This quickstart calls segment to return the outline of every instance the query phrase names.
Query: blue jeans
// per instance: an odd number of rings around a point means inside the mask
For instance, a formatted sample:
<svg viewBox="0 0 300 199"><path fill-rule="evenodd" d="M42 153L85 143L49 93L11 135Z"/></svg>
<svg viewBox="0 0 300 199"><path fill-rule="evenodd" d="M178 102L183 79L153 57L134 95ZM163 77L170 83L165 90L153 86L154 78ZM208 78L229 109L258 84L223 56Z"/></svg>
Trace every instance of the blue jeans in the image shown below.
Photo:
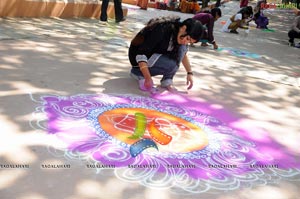
<svg viewBox="0 0 300 199"><path fill-rule="evenodd" d="M169 56L161 54L153 54L148 60L148 68L151 76L163 75L161 76L163 76L160 82L162 87L166 87L172 85L173 83L173 78L178 70L179 66L176 61L176 60L170 58ZM144 77L138 66L134 67L132 67L130 76L137 80L145 79L144 78ZM184 56L188 50L186 45L180 45L178 54L180 62L181 62Z"/></svg>

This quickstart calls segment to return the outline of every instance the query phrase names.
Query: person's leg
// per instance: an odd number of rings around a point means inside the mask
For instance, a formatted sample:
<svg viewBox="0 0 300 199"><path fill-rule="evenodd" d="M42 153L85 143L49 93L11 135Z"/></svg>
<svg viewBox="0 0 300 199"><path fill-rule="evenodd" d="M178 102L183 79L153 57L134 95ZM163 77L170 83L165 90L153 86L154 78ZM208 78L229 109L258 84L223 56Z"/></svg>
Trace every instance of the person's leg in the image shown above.
<svg viewBox="0 0 300 199"><path fill-rule="evenodd" d="M294 46L294 39L297 38L297 32L293 30L290 30L288 33L289 40L289 44L292 46Z"/></svg>
<svg viewBox="0 0 300 199"><path fill-rule="evenodd" d="M258 19L257 17L255 21L256 27L257 28L261 29L259 28L261 28L260 23L261 25L261 18L259 15Z"/></svg>
<svg viewBox="0 0 300 199"><path fill-rule="evenodd" d="M179 67L176 62L176 61L171 59L166 55L162 55L164 56L161 56L156 65L157 66L153 68L156 70L161 70L161 72L163 76L161 80L160 79L161 87L165 88L170 87L173 85L173 78L177 71Z"/></svg>
<svg viewBox="0 0 300 199"><path fill-rule="evenodd" d="M153 54L148 60L148 69L151 75L152 76L163 75L162 79L161 80L161 86L164 87L168 87L172 85L173 83L173 78L177 71L179 67L179 66L176 61L177 60L172 59L167 55ZM142 73L139 68L140 67L133 67L131 70L131 77L132 77L140 82L142 82L144 78ZM187 51L187 46L183 45L179 47L179 51L178 54L180 63Z"/></svg>
<svg viewBox="0 0 300 199"><path fill-rule="evenodd" d="M208 5L208 1L206 0L202 0L202 8L206 8Z"/></svg>
<svg viewBox="0 0 300 199"><path fill-rule="evenodd" d="M207 41L208 43L208 32L206 26L204 26L204 30L202 35L200 39L201 45L202 46L206 47L207 45L208 47Z"/></svg>
<svg viewBox="0 0 300 199"><path fill-rule="evenodd" d="M296 38L300 38L300 33L296 33L295 39Z"/></svg>
<svg viewBox="0 0 300 199"><path fill-rule="evenodd" d="M236 22L232 22L229 26L228 29L229 29L231 33L238 33L237 30L239 26L240 25Z"/></svg>
<svg viewBox="0 0 300 199"><path fill-rule="evenodd" d="M300 39L300 33L296 33L295 38L296 38ZM295 47L300 48L300 41L299 43L295 45Z"/></svg>
<svg viewBox="0 0 300 199"><path fill-rule="evenodd" d="M295 0L291 2L295 4L292 5L295 5L295 8L299 9L299 6L300 0Z"/></svg>
<svg viewBox="0 0 300 199"><path fill-rule="evenodd" d="M232 22L231 19L228 19L224 25L223 26L221 30L223 32L229 32L230 31L229 27Z"/></svg>
<svg viewBox="0 0 300 199"><path fill-rule="evenodd" d="M151 75L152 76L159 75L163 75L163 72L160 71L159 66L157 70L155 69L153 70L154 65L155 65L158 60L162 55L160 54L156 54L156 53L152 55L148 60L148 69ZM134 67L132 67L131 72L131 77L132 77L137 80L145 79L144 78L144 77L138 66Z"/></svg>
<svg viewBox="0 0 300 199"><path fill-rule="evenodd" d="M102 0L101 10L100 21L107 21L107 11L109 0Z"/></svg>
<svg viewBox="0 0 300 199"><path fill-rule="evenodd" d="M238 28L238 23L237 22L233 22L229 25L228 29L233 30L237 30Z"/></svg>
<svg viewBox="0 0 300 199"><path fill-rule="evenodd" d="M123 15L122 4L121 0L114 0L115 17L115 21L118 22L119 22L123 21L124 17Z"/></svg>
<svg viewBox="0 0 300 199"><path fill-rule="evenodd" d="M178 70L179 66L175 60L171 59L167 56L166 55L162 55L155 64L155 66L160 66L161 69L163 73L163 76L160 82L161 82L161 86L166 88L170 89L173 84L173 78ZM180 64L184 56L187 52L188 51L187 46L183 45L182 44L179 48L178 53L178 59L181 61L179 62ZM154 66L153 67L154 69Z"/></svg>
<svg viewBox="0 0 300 199"><path fill-rule="evenodd" d="M177 71L178 70L178 66L175 60L171 59L169 56L165 55L161 55L155 62L152 67L149 67L148 69L151 75L152 76L163 75L163 77L161 80L161 85L162 87L166 87L172 85L173 83L173 77ZM140 82L142 82L144 79L143 75L139 68L140 67L133 67L131 70L131 77L132 77ZM150 66L152 65L148 60L148 65ZM151 59L150 57L149 61ZM140 88L143 90L141 87Z"/></svg>
<svg viewBox="0 0 300 199"><path fill-rule="evenodd" d="M138 80L144 79L144 77L142 73L139 68L140 67L132 67L130 74L130 75L133 79Z"/></svg>

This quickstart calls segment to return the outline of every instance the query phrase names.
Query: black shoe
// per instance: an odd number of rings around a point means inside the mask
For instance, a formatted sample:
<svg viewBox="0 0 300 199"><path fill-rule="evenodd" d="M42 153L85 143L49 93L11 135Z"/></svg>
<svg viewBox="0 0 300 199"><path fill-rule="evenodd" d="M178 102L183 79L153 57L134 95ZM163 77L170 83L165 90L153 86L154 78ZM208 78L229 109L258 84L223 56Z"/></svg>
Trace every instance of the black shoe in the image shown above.
<svg viewBox="0 0 300 199"><path fill-rule="evenodd" d="M239 34L236 30L230 30L230 33Z"/></svg>
<svg viewBox="0 0 300 199"><path fill-rule="evenodd" d="M122 19L116 19L115 22L118 23L122 22L126 20L127 19L123 17Z"/></svg>
<svg viewBox="0 0 300 199"><path fill-rule="evenodd" d="M289 42L289 46L294 47L295 47L295 43L293 42Z"/></svg>

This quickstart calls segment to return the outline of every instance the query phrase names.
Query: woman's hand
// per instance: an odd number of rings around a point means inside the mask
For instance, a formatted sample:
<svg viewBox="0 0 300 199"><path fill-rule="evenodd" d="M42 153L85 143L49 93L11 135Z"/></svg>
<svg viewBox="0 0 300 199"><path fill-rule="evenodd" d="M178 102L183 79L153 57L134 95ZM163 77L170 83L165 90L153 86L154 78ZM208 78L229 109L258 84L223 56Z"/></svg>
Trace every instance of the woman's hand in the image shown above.
<svg viewBox="0 0 300 199"><path fill-rule="evenodd" d="M153 85L153 81L152 78L146 78L144 83L144 87L148 90L151 90L154 84Z"/></svg>
<svg viewBox="0 0 300 199"><path fill-rule="evenodd" d="M218 45L215 43L213 43L213 45L214 49L218 49Z"/></svg>
<svg viewBox="0 0 300 199"><path fill-rule="evenodd" d="M193 86L193 75L191 74L187 74L187 82L186 83L188 87L187 88L188 90L192 88Z"/></svg>

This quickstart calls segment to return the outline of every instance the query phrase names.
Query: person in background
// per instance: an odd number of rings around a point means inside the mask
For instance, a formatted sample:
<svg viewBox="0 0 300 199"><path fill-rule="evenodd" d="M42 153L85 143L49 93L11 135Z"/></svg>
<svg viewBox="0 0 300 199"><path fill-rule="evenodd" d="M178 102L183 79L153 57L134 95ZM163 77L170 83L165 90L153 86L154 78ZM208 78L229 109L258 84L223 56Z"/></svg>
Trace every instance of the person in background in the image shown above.
<svg viewBox="0 0 300 199"><path fill-rule="evenodd" d="M240 8L247 7L249 2L247 1L249 0L240 0Z"/></svg>
<svg viewBox="0 0 300 199"><path fill-rule="evenodd" d="M214 22L218 20L222 15L221 9L219 8L214 8L210 11L208 11L196 14L193 18L194 19L200 21L205 28L203 35L201 38L202 42L201 46L208 46L207 42L203 41L204 40L208 41L209 43L213 44L214 48L214 49L218 49L218 46L215 40L214 39L213 32L214 26Z"/></svg>
<svg viewBox="0 0 300 199"><path fill-rule="evenodd" d="M176 1L178 0L169 0L167 4L168 9L172 11L176 11L174 10L178 9L178 4L180 4Z"/></svg>
<svg viewBox="0 0 300 199"><path fill-rule="evenodd" d="M215 8L216 6L217 8L221 6L221 0L216 0Z"/></svg>
<svg viewBox="0 0 300 199"><path fill-rule="evenodd" d="M186 13L196 13L200 11L201 10L199 5L197 1L198 0L181 0L180 5L179 3L179 8L181 12Z"/></svg>
<svg viewBox="0 0 300 199"><path fill-rule="evenodd" d="M256 28L263 29L268 29L267 25L269 24L269 19L263 14L263 10L260 10L254 14L253 19L256 25L257 25Z"/></svg>
<svg viewBox="0 0 300 199"><path fill-rule="evenodd" d="M289 45L291 46L295 46L295 41L294 43L295 38L300 38L300 16L297 16L294 20L292 27L292 28L288 33L289 41ZM297 46L297 47L299 46L300 48L300 42Z"/></svg>
<svg viewBox="0 0 300 199"><path fill-rule="evenodd" d="M125 21L125 19L123 13L121 0L114 0L115 19L115 22L118 23L124 21ZM107 10L109 2L109 0L102 0L101 12L100 17L100 21L103 22L107 22Z"/></svg>
<svg viewBox="0 0 300 199"><path fill-rule="evenodd" d="M230 18L227 21L222 28L223 33L224 32L228 32L236 34L238 34L237 29L240 28L244 29L248 29L248 27L243 25L245 24L247 19L253 15L253 11L247 7L243 8L242 8L238 13L234 15Z"/></svg>
<svg viewBox="0 0 300 199"><path fill-rule="evenodd" d="M202 0L202 9L206 8L207 6L208 8L208 2L209 4L210 0Z"/></svg>
<svg viewBox="0 0 300 199"><path fill-rule="evenodd" d="M137 0L137 6L141 7L140 8L140 9L147 10L148 6L148 0Z"/></svg>
<svg viewBox="0 0 300 199"><path fill-rule="evenodd" d="M199 5L197 0L192 0L191 5L191 11L192 13L196 13L200 11L201 9Z"/></svg>
<svg viewBox="0 0 300 199"><path fill-rule="evenodd" d="M269 24L269 19L263 14L264 6L267 2L267 0L259 0L254 8L254 13L255 13L247 23L248 24L253 20L257 26L256 27L256 28L263 29L268 29L267 25ZM246 9L250 7L252 11L252 7L251 6L247 6Z"/></svg>
<svg viewBox="0 0 300 199"><path fill-rule="evenodd" d="M188 47L187 47L189 43L194 43L199 41L202 34L203 27L199 21L189 18L181 22L179 17L161 17L150 20L147 24L132 40L128 51L129 60L132 66L130 75L139 82L139 88L142 90L151 91L153 84L152 76L162 75L162 78L160 82L162 87L170 91L174 91L173 83L173 79L179 67L180 63L182 63L187 73L186 82L187 80L188 89L191 89L193 85L193 72L187 55Z"/></svg>

